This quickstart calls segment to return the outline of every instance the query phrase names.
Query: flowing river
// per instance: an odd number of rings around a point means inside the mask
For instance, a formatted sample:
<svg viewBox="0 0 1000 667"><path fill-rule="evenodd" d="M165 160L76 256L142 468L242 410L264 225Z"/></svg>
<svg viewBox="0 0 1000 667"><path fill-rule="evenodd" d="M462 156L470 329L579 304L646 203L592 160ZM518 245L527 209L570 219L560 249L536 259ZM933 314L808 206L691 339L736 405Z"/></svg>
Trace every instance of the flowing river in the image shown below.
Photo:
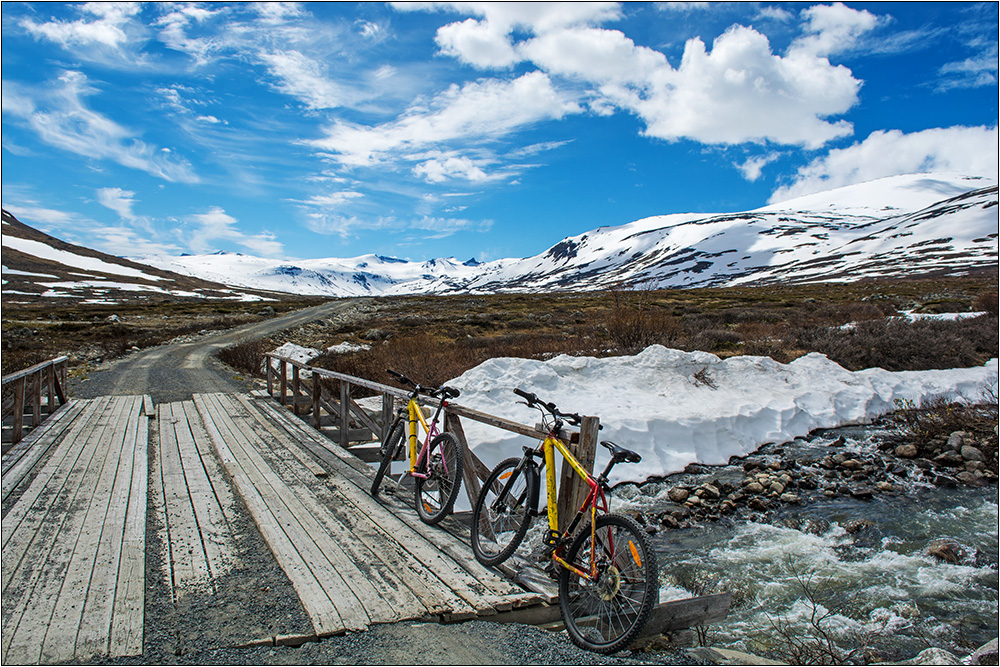
<svg viewBox="0 0 1000 667"><path fill-rule="evenodd" d="M704 629L706 643L789 660L791 648L799 651L799 659L813 655L821 662L861 662L906 659L933 645L963 655L998 636L998 517L997 486L946 488L912 480L903 481L903 493L876 495L870 500L841 497L785 506L765 523L725 520L678 530L661 530L653 539L660 561L661 601L725 591L733 593L733 604L726 622ZM615 489L616 510L654 515L670 507L665 493L678 482L700 483L697 475L676 475L664 481ZM877 434L858 427L832 430L782 446L778 451L784 459L814 455L838 437L845 436L848 449L863 452ZM945 537L961 546L957 563L944 562L928 553L928 546ZM712 468L706 475L739 485L744 468L737 465Z"/></svg>

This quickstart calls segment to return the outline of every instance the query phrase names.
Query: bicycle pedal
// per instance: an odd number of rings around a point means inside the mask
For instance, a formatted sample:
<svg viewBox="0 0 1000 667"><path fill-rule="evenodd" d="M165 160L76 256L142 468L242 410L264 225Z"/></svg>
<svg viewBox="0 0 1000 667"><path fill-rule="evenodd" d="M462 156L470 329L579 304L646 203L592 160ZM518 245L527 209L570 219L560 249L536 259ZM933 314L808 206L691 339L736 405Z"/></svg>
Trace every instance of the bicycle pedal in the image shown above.
<svg viewBox="0 0 1000 667"><path fill-rule="evenodd" d="M542 572L552 579L558 581L559 577L558 573L556 569L554 561L550 559L542 568Z"/></svg>

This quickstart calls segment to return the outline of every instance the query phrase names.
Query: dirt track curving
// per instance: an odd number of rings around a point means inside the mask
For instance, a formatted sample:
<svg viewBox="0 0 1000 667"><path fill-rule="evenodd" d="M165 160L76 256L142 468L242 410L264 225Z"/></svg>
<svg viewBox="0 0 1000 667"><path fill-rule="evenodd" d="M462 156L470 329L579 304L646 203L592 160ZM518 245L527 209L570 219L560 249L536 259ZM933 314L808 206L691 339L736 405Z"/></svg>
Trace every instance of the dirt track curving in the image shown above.
<svg viewBox="0 0 1000 667"><path fill-rule="evenodd" d="M91 398L104 395L134 395L149 394L155 403L189 400L193 393L235 393L248 391L248 383L215 358L215 352L243 339L262 337L356 308L369 299L334 300L321 305L288 314L259 323L236 328L228 331L203 335L194 341L170 343L136 353L100 366L85 379L71 382L71 394L78 398Z"/></svg>

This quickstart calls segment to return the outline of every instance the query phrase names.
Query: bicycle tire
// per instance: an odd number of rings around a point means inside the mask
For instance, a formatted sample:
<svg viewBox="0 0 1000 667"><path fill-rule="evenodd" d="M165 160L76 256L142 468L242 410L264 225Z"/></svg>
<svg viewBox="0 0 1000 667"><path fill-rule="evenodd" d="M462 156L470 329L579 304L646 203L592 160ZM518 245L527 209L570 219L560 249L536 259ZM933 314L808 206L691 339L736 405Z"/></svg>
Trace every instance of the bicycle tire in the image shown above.
<svg viewBox="0 0 1000 667"><path fill-rule="evenodd" d="M414 498L417 512L423 522L432 525L439 523L444 517L451 513L460 489L463 473L463 450L456 437L452 433L444 432L435 437L429 445L426 458L419 472L429 475L425 477L415 477Z"/></svg>
<svg viewBox="0 0 1000 667"><path fill-rule="evenodd" d="M371 486L371 494L374 498L378 496L382 480L390 469L392 460L396 457L403 438L404 425L402 420L398 420L390 432L389 436L384 440L380 448L380 465Z"/></svg>
<svg viewBox="0 0 1000 667"><path fill-rule="evenodd" d="M657 560L645 533L633 519L618 514L607 514L598 518L594 535L599 546L598 559L599 579L595 582L582 578L566 568L560 568L559 585L560 608L569 637L578 647L604 654L611 654L627 648L641 631L658 599L659 588ZM588 526L575 538L568 551L566 561L585 571L590 570L591 534Z"/></svg>
<svg viewBox="0 0 1000 667"><path fill-rule="evenodd" d="M474 555L479 562L487 566L494 566L508 559L523 541L535 509L528 504L537 498L538 475L534 469L527 466L517 471L521 458L513 457L503 461L495 467L484 483L478 496L473 513L471 529L471 539ZM503 508L498 512L492 508L510 479L511 474L517 475L510 484L509 496L513 497L512 502L503 502Z"/></svg>

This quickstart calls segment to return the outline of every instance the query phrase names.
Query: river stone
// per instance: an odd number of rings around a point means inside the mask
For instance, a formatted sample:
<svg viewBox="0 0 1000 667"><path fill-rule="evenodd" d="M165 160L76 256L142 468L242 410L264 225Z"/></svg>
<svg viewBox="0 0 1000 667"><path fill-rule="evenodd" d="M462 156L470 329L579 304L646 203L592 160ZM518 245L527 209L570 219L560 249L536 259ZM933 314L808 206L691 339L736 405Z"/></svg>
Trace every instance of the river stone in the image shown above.
<svg viewBox="0 0 1000 667"><path fill-rule="evenodd" d="M870 500L874 494L871 488L865 487L858 487L851 490L850 493L851 496L857 499L864 500Z"/></svg>
<svg viewBox="0 0 1000 667"><path fill-rule="evenodd" d="M677 529L680 524L678 520L673 516L669 514L664 514L660 519L660 523L664 526L673 529Z"/></svg>
<svg viewBox="0 0 1000 667"><path fill-rule="evenodd" d="M687 504L692 506L697 507L702 505L702 500L699 496L693 495L688 497Z"/></svg>
<svg viewBox="0 0 1000 667"><path fill-rule="evenodd" d="M881 492L888 493L895 491L895 487L892 483L885 481L881 481L876 484L877 490Z"/></svg>
<svg viewBox="0 0 1000 667"><path fill-rule="evenodd" d="M717 499L721 497L721 493L719 489L715 486L711 484L705 484L700 487L703 497L707 495L710 499Z"/></svg>
<svg viewBox="0 0 1000 667"><path fill-rule="evenodd" d="M957 431L950 434L946 444L950 448L960 452L965 443L964 441L967 434L961 431Z"/></svg>
<svg viewBox="0 0 1000 667"><path fill-rule="evenodd" d="M792 493L784 493L780 495L780 500L785 503L789 503L793 504L799 502L799 498L796 494Z"/></svg>
<svg viewBox="0 0 1000 667"><path fill-rule="evenodd" d="M763 500L759 498L752 498L748 504L750 508L756 511L767 511L768 507L767 503Z"/></svg>
<svg viewBox="0 0 1000 667"><path fill-rule="evenodd" d="M720 509L723 513L727 514L731 513L737 509L736 503L728 499L723 501L720 505Z"/></svg>
<svg viewBox="0 0 1000 667"><path fill-rule="evenodd" d="M758 494L763 493L764 489L763 485L755 481L745 487L746 491L754 494Z"/></svg>
<svg viewBox="0 0 1000 667"><path fill-rule="evenodd" d="M941 538L930 543L927 549L927 553L932 556L947 563L956 564L965 558L966 554L960 545L954 540L946 538Z"/></svg>
<svg viewBox="0 0 1000 667"><path fill-rule="evenodd" d="M919 452L916 446L912 444L904 444L895 448L895 456L902 458L914 458L918 456Z"/></svg>
<svg viewBox="0 0 1000 667"><path fill-rule="evenodd" d="M967 485L975 487L985 486L983 479L982 473L977 474L977 472L962 471L955 475L957 479Z"/></svg>
<svg viewBox="0 0 1000 667"><path fill-rule="evenodd" d="M848 459L839 464L844 468L848 470L855 471L861 470L863 466L861 462L855 459Z"/></svg>
<svg viewBox="0 0 1000 667"><path fill-rule="evenodd" d="M682 503L686 501L690 494L688 490L681 487L672 487L668 493L668 498L675 503Z"/></svg>
<svg viewBox="0 0 1000 667"><path fill-rule="evenodd" d="M864 519L855 519L846 521L842 526L847 533L851 534L855 534L865 529L874 527L875 525L872 521Z"/></svg>
<svg viewBox="0 0 1000 667"><path fill-rule="evenodd" d="M772 493L779 495L783 494L785 491L785 487L779 481L773 481L767 489Z"/></svg>
<svg viewBox="0 0 1000 667"><path fill-rule="evenodd" d="M961 457L966 461L985 461L985 457L982 452L978 448L968 445L964 445L961 449Z"/></svg>
<svg viewBox="0 0 1000 667"><path fill-rule="evenodd" d="M964 464L964 460L961 454L953 451L947 451L934 458L934 461L942 465L954 467L959 466Z"/></svg>

